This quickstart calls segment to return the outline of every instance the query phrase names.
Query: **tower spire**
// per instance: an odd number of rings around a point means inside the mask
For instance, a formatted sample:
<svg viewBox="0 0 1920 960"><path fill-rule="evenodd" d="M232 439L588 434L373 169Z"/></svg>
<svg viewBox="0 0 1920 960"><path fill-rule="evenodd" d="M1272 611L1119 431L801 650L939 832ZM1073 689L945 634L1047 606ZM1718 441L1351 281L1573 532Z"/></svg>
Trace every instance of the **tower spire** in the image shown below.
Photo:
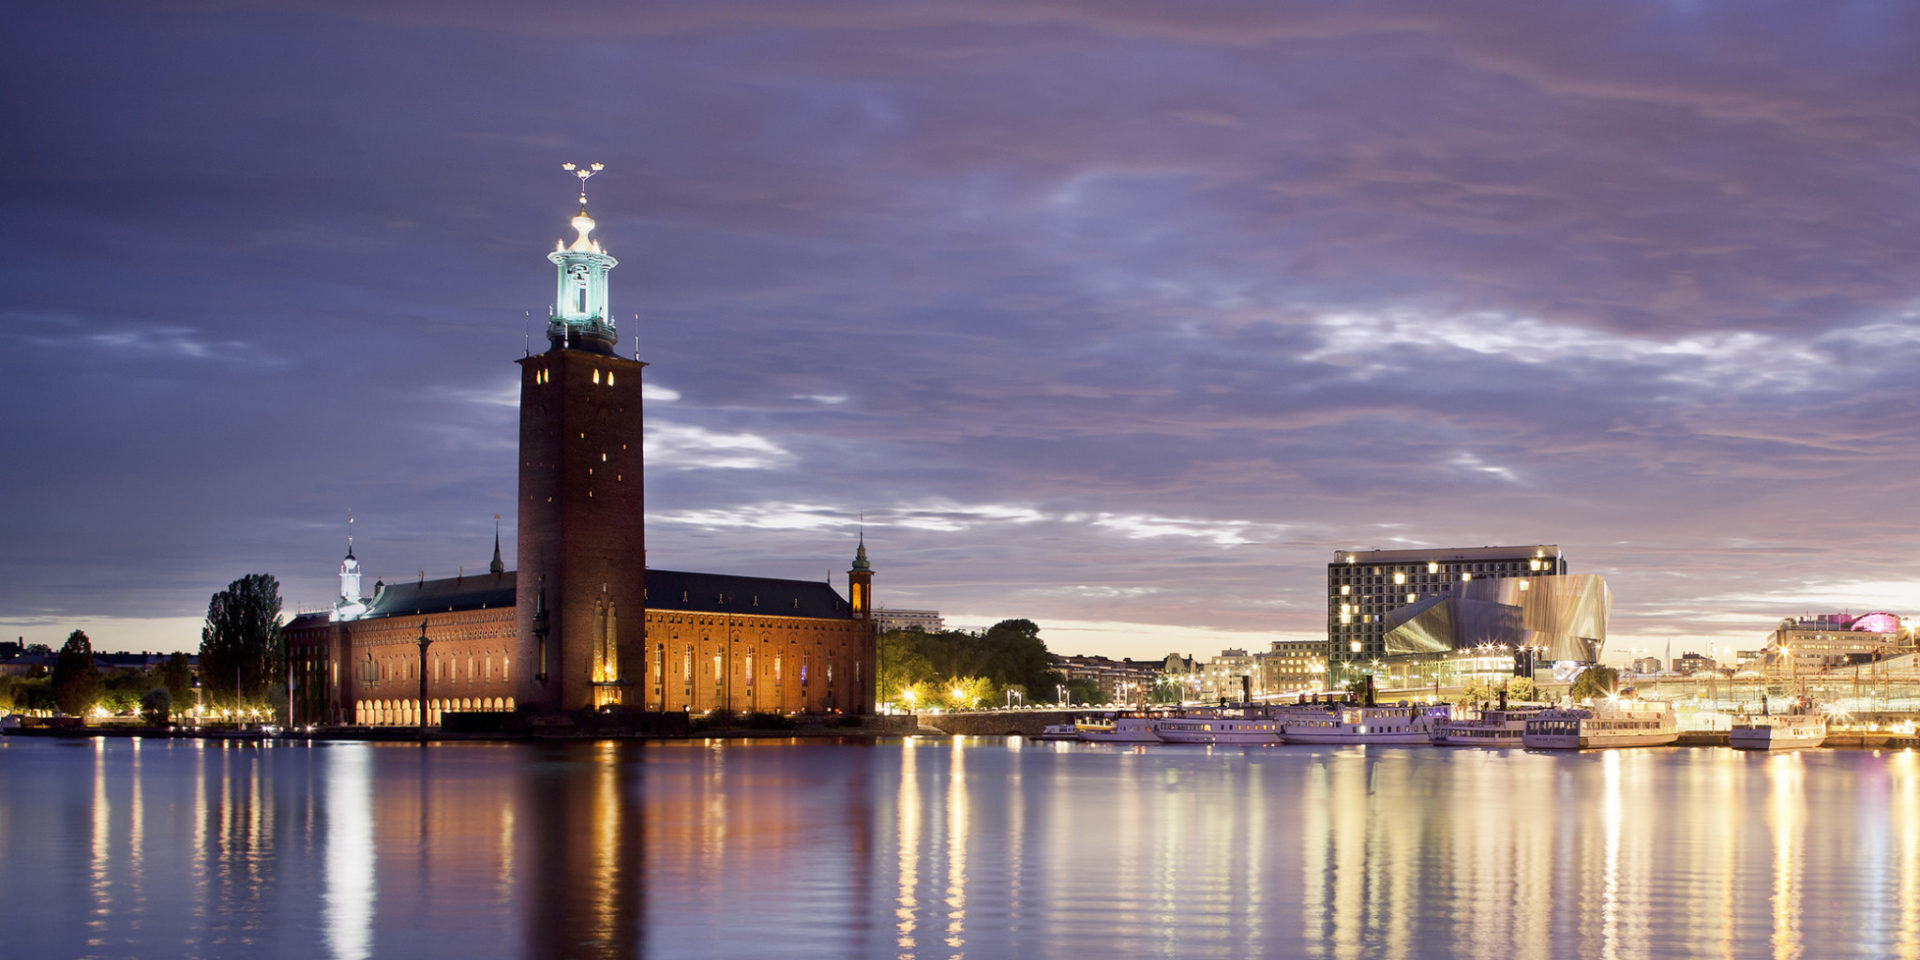
<svg viewBox="0 0 1920 960"><path fill-rule="evenodd" d="M490 573L497 575L504 573L504 566L501 554L500 546L499 525L500 515L496 513L494 517L496 524L495 539L493 555L489 568Z"/></svg>

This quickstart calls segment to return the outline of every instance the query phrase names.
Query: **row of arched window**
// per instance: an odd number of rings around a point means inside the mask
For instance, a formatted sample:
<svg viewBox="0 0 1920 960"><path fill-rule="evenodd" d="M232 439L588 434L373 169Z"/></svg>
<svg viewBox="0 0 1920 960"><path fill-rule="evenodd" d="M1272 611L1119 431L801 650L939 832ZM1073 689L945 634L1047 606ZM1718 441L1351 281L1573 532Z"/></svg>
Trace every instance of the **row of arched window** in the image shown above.
<svg viewBox="0 0 1920 960"><path fill-rule="evenodd" d="M419 699L366 699L355 702L354 724L366 726L416 726L420 724ZM426 723L430 726L439 725L443 714L450 712L507 712L515 709L514 697L495 698L432 698L427 701L428 711Z"/></svg>

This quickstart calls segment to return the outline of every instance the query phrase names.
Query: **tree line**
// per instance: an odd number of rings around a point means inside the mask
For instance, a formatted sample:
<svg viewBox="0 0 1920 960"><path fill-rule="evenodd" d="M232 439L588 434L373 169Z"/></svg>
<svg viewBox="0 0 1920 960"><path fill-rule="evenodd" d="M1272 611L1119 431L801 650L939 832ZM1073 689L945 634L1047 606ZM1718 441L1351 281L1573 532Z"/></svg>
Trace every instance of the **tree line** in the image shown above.
<svg viewBox="0 0 1920 960"><path fill-rule="evenodd" d="M1009 619L978 633L950 630L930 633L915 629L887 631L877 641L876 700L908 710L985 708L996 706L1064 702L1091 704L1107 702L1100 685L1088 680L1069 681L1055 666L1034 622L1024 619Z"/></svg>
<svg viewBox="0 0 1920 960"><path fill-rule="evenodd" d="M95 661L92 639L82 630L73 631L56 654L52 668L44 676L0 677L0 710L50 711L83 718L98 712L122 716L139 712L151 722L162 723L199 705L215 711L257 711L269 716L286 703L285 654L281 639L281 605L277 580L268 574L252 574L235 581L211 597L199 647L199 686L196 694L193 670L186 654L177 652L150 670L127 668L102 671ZM42 646L27 648L26 653L52 652Z"/></svg>

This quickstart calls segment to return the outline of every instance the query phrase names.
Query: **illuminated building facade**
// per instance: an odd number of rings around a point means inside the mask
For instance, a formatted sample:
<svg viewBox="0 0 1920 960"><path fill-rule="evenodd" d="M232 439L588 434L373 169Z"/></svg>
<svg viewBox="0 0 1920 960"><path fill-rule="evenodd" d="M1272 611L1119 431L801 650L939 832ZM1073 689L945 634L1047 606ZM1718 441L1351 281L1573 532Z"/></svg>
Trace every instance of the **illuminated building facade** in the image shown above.
<svg viewBox="0 0 1920 960"><path fill-rule="evenodd" d="M1258 663L1257 693L1266 696L1282 696L1307 692L1318 692L1326 689L1327 672L1326 643L1318 640L1278 640L1271 642L1269 650L1256 656Z"/></svg>
<svg viewBox="0 0 1920 960"><path fill-rule="evenodd" d="M553 718L612 706L648 711L872 712L874 648L871 566L862 539L850 569L846 599L827 583L647 569L644 537L642 362L617 356L607 277L618 262L594 239L583 188L573 242L562 241L548 258L557 268L556 301L548 322L548 350L521 359L517 571L506 571L497 540L487 574L377 586L371 598L360 596L360 566L350 544L340 570L341 594L330 612L297 616L284 631L295 683L293 722L377 725L437 724L446 713L519 711ZM598 168L578 172L583 184Z"/></svg>
<svg viewBox="0 0 1920 960"><path fill-rule="evenodd" d="M1394 687L1456 687L1477 679L1499 683L1515 675L1535 677L1537 670L1551 663L1556 681L1569 679L1584 667L1598 662L1604 647L1611 604L1611 589L1599 575L1555 575L1474 580L1455 584L1446 594L1419 601L1386 616L1385 654L1377 671Z"/></svg>
<svg viewBox="0 0 1920 960"><path fill-rule="evenodd" d="M1372 662L1386 656L1386 619L1392 613L1448 593L1457 585L1478 581L1529 578L1565 574L1567 567L1558 545L1544 545L1404 550L1337 551L1327 570L1327 657L1335 681L1342 684L1356 675L1351 664Z"/></svg>
<svg viewBox="0 0 1920 960"><path fill-rule="evenodd" d="M1904 628L1899 617L1889 613L1877 612L1862 615L1832 614L1784 619L1769 637L1764 657L1765 673L1773 677L1810 676L1831 668L1847 665L1853 657L1884 657L1900 655L1914 651L1913 633Z"/></svg>

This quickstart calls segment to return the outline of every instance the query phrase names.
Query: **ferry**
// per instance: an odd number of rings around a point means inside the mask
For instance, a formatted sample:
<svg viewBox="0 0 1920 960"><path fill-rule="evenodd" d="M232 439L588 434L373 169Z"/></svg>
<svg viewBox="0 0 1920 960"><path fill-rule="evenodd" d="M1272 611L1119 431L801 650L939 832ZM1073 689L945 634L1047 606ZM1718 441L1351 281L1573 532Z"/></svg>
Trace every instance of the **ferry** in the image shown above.
<svg viewBox="0 0 1920 960"><path fill-rule="evenodd" d="M1436 718L1432 708L1403 705L1391 706L1350 706L1327 712L1295 713L1284 721L1281 734L1283 742L1306 744L1430 744Z"/></svg>
<svg viewBox="0 0 1920 960"><path fill-rule="evenodd" d="M1729 734L1729 745L1736 749L1755 750L1781 750L1821 746L1828 734L1825 718L1817 714L1796 715L1746 717L1734 723Z"/></svg>
<svg viewBox="0 0 1920 960"><path fill-rule="evenodd" d="M1154 732L1154 717L1137 716L1116 716L1086 719L1075 723L1077 735L1080 740L1092 742L1151 743L1163 742Z"/></svg>
<svg viewBox="0 0 1920 960"><path fill-rule="evenodd" d="M1528 749L1591 749L1617 747L1669 745L1678 741L1677 721L1670 704L1658 701L1608 700L1590 709L1558 709L1545 711L1525 722L1521 743Z"/></svg>
<svg viewBox="0 0 1920 960"><path fill-rule="evenodd" d="M1500 747L1520 747L1526 721L1541 715L1547 709L1544 705L1522 706L1517 705L1502 709L1457 708L1449 717L1439 720L1435 725L1432 741L1435 745Z"/></svg>
<svg viewBox="0 0 1920 960"><path fill-rule="evenodd" d="M1165 718L1154 722L1152 729L1160 740L1167 743L1194 744L1242 745L1277 744L1280 740L1280 724L1273 719L1215 716L1188 716Z"/></svg>
<svg viewBox="0 0 1920 960"><path fill-rule="evenodd" d="M1048 741L1079 740L1079 732L1076 723L1067 723L1063 724L1049 724L1044 726L1041 733L1033 739Z"/></svg>

